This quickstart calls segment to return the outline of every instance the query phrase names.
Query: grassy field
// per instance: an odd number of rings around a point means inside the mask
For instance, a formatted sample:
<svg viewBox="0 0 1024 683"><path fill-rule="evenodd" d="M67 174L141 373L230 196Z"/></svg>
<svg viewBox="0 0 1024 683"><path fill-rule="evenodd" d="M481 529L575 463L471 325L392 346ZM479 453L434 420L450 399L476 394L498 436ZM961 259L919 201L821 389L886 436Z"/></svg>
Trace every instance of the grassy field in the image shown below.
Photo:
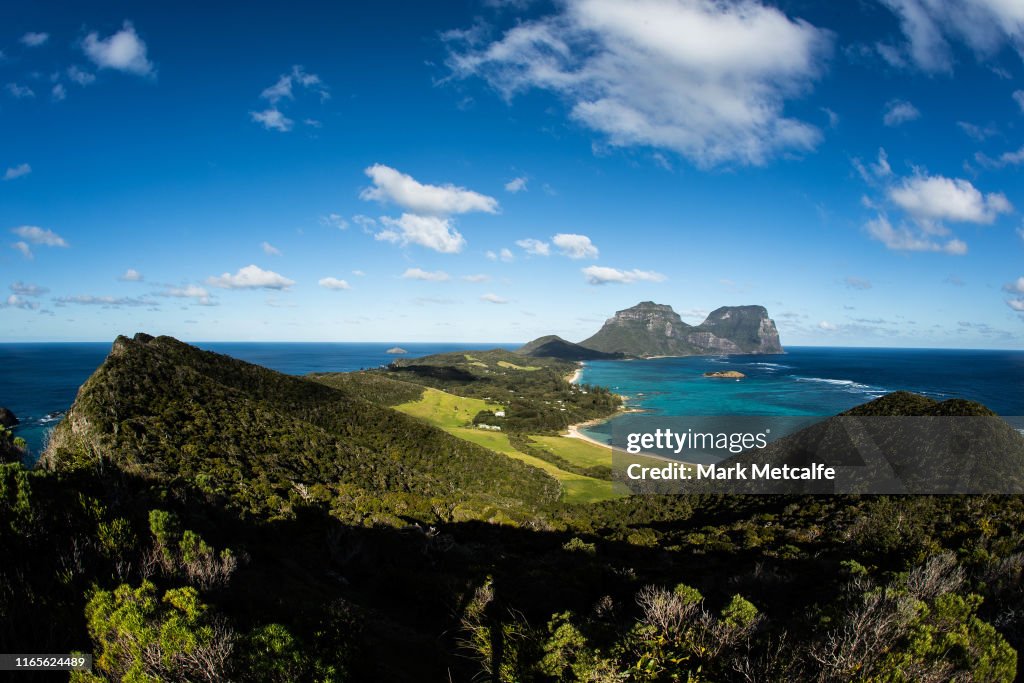
<svg viewBox="0 0 1024 683"><path fill-rule="evenodd" d="M519 370L526 371L536 371L542 368L538 366L520 366L515 364L508 361L501 360L496 364L503 368Z"/></svg>
<svg viewBox="0 0 1024 683"><path fill-rule="evenodd" d="M610 482L565 471L544 460L521 452L513 447L505 433L481 430L471 426L472 419L480 410L493 410L502 406L478 399L460 397L428 387L421 399L395 406L396 410L424 420L462 439L482 446L502 455L514 458L542 470L560 482L563 490L562 501L572 503L587 503L610 499L622 495L613 491L613 486ZM562 437L547 437L535 436L529 438L570 461L591 464L596 464L602 448ZM610 455L606 455L606 460L605 464L610 463ZM588 452L580 446L594 450Z"/></svg>
<svg viewBox="0 0 1024 683"><path fill-rule="evenodd" d="M607 467L612 467L612 452L610 448L598 446L582 440L558 436L531 436L530 440L538 447L548 451L580 467L589 467L603 465Z"/></svg>

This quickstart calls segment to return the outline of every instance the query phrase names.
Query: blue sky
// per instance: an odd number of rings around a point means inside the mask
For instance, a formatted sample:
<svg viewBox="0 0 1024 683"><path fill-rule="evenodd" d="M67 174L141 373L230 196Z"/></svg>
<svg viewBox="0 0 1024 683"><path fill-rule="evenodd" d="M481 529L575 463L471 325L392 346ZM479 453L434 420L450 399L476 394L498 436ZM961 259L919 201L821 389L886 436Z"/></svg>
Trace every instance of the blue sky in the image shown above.
<svg viewBox="0 0 1024 683"><path fill-rule="evenodd" d="M785 344L1023 348L1024 330L1024 6L1002 0L864 0L858 3L575 0L555 3L492 0L479 2L273 3L182 9L181 3L4 3L0 15L0 340L103 340L140 330L194 340L524 341L548 332L582 340L617 310L647 299L670 304L693 324L719 305L764 304L776 321Z"/></svg>

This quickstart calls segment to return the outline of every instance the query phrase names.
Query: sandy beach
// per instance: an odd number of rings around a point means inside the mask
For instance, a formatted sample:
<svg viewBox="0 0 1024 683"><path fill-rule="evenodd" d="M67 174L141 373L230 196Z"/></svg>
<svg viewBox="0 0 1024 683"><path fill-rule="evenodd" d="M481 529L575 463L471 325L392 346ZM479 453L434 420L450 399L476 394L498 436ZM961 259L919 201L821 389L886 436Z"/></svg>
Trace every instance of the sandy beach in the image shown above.
<svg viewBox="0 0 1024 683"><path fill-rule="evenodd" d="M571 384L577 383L580 379L582 375L584 365L581 360L578 364L579 366L574 372L566 376L565 380Z"/></svg>

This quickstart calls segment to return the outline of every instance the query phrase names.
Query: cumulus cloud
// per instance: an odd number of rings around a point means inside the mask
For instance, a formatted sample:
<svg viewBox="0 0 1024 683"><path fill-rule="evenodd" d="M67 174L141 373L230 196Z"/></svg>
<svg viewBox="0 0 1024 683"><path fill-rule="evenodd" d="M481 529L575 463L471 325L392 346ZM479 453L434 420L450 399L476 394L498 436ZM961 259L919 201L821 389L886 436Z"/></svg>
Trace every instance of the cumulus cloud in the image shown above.
<svg viewBox="0 0 1024 683"><path fill-rule="evenodd" d="M496 199L467 189L450 184L440 186L421 183L410 176L383 164L376 164L364 170L374 184L361 192L360 197L365 200L373 200L383 202L391 202L415 214L438 216L476 212L496 213L499 207Z"/></svg>
<svg viewBox="0 0 1024 683"><path fill-rule="evenodd" d="M971 49L979 60L991 59L1007 44L1013 45L1019 53L1024 54L1024 4L1006 0L881 0L899 19L903 40L900 44L880 43L876 46L880 55L893 66L917 68L930 73L951 73L954 61L951 43L962 43Z"/></svg>
<svg viewBox="0 0 1024 683"><path fill-rule="evenodd" d="M995 159L991 158L981 152L975 153L975 160L982 166L988 168L1000 168L1008 166L1015 166L1024 163L1024 145L1017 150L1005 152Z"/></svg>
<svg viewBox="0 0 1024 683"><path fill-rule="evenodd" d="M154 66L147 57L147 46L138 35L131 23L126 21L121 30L106 38L100 38L98 33L94 32L87 35L81 45L87 57L100 69L111 69L142 76L154 74Z"/></svg>
<svg viewBox="0 0 1024 683"><path fill-rule="evenodd" d="M41 228L37 226L26 226L28 225L14 228L10 231L23 239L11 245L16 249L22 253L26 258L33 258L33 253L31 249L31 245L54 247L61 247L65 248L69 246L67 242L57 234L50 230Z"/></svg>
<svg viewBox="0 0 1024 683"><path fill-rule="evenodd" d="M997 128L990 124L983 127L966 121L957 121L957 126L967 135L976 141L981 142L995 135L999 132Z"/></svg>
<svg viewBox="0 0 1024 683"><path fill-rule="evenodd" d="M527 238L525 239L517 240L515 244L531 255L544 256L550 256L550 244L533 238Z"/></svg>
<svg viewBox="0 0 1024 683"><path fill-rule="evenodd" d="M215 287L227 289L260 289L283 290L293 286L295 282L273 271L262 269L255 265L250 265L242 268L233 275L227 272L219 276L212 276L207 279L207 284Z"/></svg>
<svg viewBox="0 0 1024 683"><path fill-rule="evenodd" d="M503 262L510 262L514 260L514 255L510 249L506 248L502 248L497 252L491 250L485 251L485 256L488 260L495 261L499 260Z"/></svg>
<svg viewBox="0 0 1024 683"><path fill-rule="evenodd" d="M6 89L10 95L16 99L22 99L33 98L35 97L35 93L30 87L11 82L6 84Z"/></svg>
<svg viewBox="0 0 1024 683"><path fill-rule="evenodd" d="M282 251L268 242L265 241L260 244L262 249L267 255L278 256L282 255Z"/></svg>
<svg viewBox="0 0 1024 683"><path fill-rule="evenodd" d="M51 291L48 288L33 284L20 281L18 281L10 285L10 289L15 295L31 297L39 297Z"/></svg>
<svg viewBox="0 0 1024 683"><path fill-rule="evenodd" d="M67 69L68 78L72 81L83 87L89 85L94 82L96 78L94 74L88 72L83 70L77 66L73 65Z"/></svg>
<svg viewBox="0 0 1024 683"><path fill-rule="evenodd" d="M347 281L333 277L326 277L318 280L318 285L324 288L334 290L347 290L352 288Z"/></svg>
<svg viewBox="0 0 1024 683"><path fill-rule="evenodd" d="M144 276L137 270L132 268L128 268L118 279L122 281L131 282L140 282L144 280Z"/></svg>
<svg viewBox="0 0 1024 683"><path fill-rule="evenodd" d="M418 268L410 268L405 271L401 277L404 279L438 282L448 281L450 278L449 274L443 271L428 271Z"/></svg>
<svg viewBox="0 0 1024 683"><path fill-rule="evenodd" d="M51 92L51 96L53 101L58 102L63 101L66 97L66 89L64 85L59 82L52 87Z"/></svg>
<svg viewBox="0 0 1024 683"><path fill-rule="evenodd" d="M952 255L963 255L967 253L967 245L959 239L937 240L912 229L905 225L894 227L886 215L882 214L868 221L865 225L866 231L871 238L881 242L889 249L899 251L920 251L941 252Z"/></svg>
<svg viewBox="0 0 1024 683"><path fill-rule="evenodd" d="M645 271L637 269L629 270L622 270L614 268L594 265L581 269L590 285L602 285L610 283L627 284L640 281L655 282L660 282L666 279L664 275L653 271Z"/></svg>
<svg viewBox="0 0 1024 683"><path fill-rule="evenodd" d="M5 300L0 300L0 308L18 308L26 310L35 310L39 308L39 303L25 298L16 294L13 294L8 296Z"/></svg>
<svg viewBox="0 0 1024 683"><path fill-rule="evenodd" d="M400 218L381 217L380 221L387 228L375 234L375 239L404 245L416 244L443 253L460 253L465 245L465 238L453 227L450 219L437 216L426 216L409 213L403 213Z"/></svg>
<svg viewBox="0 0 1024 683"><path fill-rule="evenodd" d="M41 228L37 226L20 226L10 230L15 234L32 244L55 247L67 247L69 246L65 240L57 234L50 230Z"/></svg>
<svg viewBox="0 0 1024 683"><path fill-rule="evenodd" d="M734 163L760 165L782 152L813 150L822 137L815 125L784 115L785 102L804 93L818 75L831 47L830 33L755 0L716 2L712 0L568 0L558 4L554 14L517 24L492 42L481 41L482 31L454 31L447 34L450 51L448 63L455 78L482 77L507 98L534 88L552 91L567 100L573 120L597 132L612 146L671 149L703 167Z"/></svg>
<svg viewBox="0 0 1024 683"><path fill-rule="evenodd" d="M599 254L597 247L593 244L588 236L577 234L556 234L552 239L553 244L558 248L562 254L572 259L596 259Z"/></svg>
<svg viewBox="0 0 1024 683"><path fill-rule="evenodd" d="M527 189L527 185L528 179L525 177L517 177L507 182L504 186L505 190L513 194L528 190Z"/></svg>
<svg viewBox="0 0 1024 683"><path fill-rule="evenodd" d="M487 293L480 297L481 301L496 304L505 304L509 303L509 300L497 295L493 293Z"/></svg>
<svg viewBox="0 0 1024 683"><path fill-rule="evenodd" d="M46 43L50 37L48 33L42 32L27 32L21 37L20 42L27 47L37 47Z"/></svg>
<svg viewBox="0 0 1024 683"><path fill-rule="evenodd" d="M839 328L834 324L824 320L818 323L819 329L826 331L835 331Z"/></svg>
<svg viewBox="0 0 1024 683"><path fill-rule="evenodd" d="M7 168L3 176L3 181L8 181L27 175L32 172L31 166L27 163L23 163L16 166Z"/></svg>
<svg viewBox="0 0 1024 683"><path fill-rule="evenodd" d="M276 130L282 132L286 132L291 131L294 125L294 121L285 116L282 112L272 107L262 111L250 111L250 116L253 121L261 124L268 130Z"/></svg>
<svg viewBox="0 0 1024 683"><path fill-rule="evenodd" d="M342 230L348 229L348 223L341 214L334 213L330 213L325 216L322 216L320 220L321 224L328 227L333 227ZM352 218L358 225L364 225L359 219L365 219L365 216L356 216ZM372 219L367 219L374 224L377 223Z"/></svg>
<svg viewBox="0 0 1024 683"><path fill-rule="evenodd" d="M889 198L897 205L920 222L940 221L944 220L985 224L991 224L1000 214L1012 212L1013 207L1003 193L989 193L984 195L965 179L953 179L940 176L916 175L905 179L898 185L889 189Z"/></svg>
<svg viewBox="0 0 1024 683"><path fill-rule="evenodd" d="M470 275L464 275L461 279L468 282L477 283L481 283L490 280L490 276L483 274L472 274Z"/></svg>
<svg viewBox="0 0 1024 683"><path fill-rule="evenodd" d="M919 110L911 103L903 100L892 100L886 104L886 109L883 118L883 123L887 126L894 127L920 118L921 114Z"/></svg>
<svg viewBox="0 0 1024 683"><path fill-rule="evenodd" d="M313 91L323 100L330 99L329 90L318 75L306 72L302 65L294 65L289 73L282 74L276 82L262 91L260 97L267 100L274 106L283 99L294 100L294 85L298 85L305 89Z"/></svg>
<svg viewBox="0 0 1024 683"><path fill-rule="evenodd" d="M158 296L176 298L182 298L195 299L197 304L208 306L216 305L208 291L204 288L197 285L190 284L180 287L169 286L157 293Z"/></svg>

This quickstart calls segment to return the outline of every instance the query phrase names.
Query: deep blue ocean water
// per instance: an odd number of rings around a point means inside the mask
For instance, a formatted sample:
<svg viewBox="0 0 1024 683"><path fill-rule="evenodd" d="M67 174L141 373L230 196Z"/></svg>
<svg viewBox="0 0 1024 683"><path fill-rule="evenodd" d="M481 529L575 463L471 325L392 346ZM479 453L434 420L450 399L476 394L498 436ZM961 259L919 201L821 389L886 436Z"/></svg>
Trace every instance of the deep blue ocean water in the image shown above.
<svg viewBox="0 0 1024 683"><path fill-rule="evenodd" d="M0 405L11 409L22 422L14 431L28 442L32 461L43 447L47 433L61 418L46 416L70 407L80 386L103 361L111 348L111 343L0 343ZM443 343L306 343L239 342L194 342L196 346L293 375L301 375L313 372L352 371L384 365L399 357L406 358L450 351L488 349L498 347L515 348L519 344L497 343L465 344ZM403 356L389 355L386 350L398 345L410 353Z"/></svg>
<svg viewBox="0 0 1024 683"><path fill-rule="evenodd" d="M588 361L580 381L605 386L626 397L628 406L665 416L750 415L830 416L895 390L907 390L941 400L949 398L962 398L979 401L1003 416L1024 416L1024 351L787 347L786 355L669 358L631 361ZM747 376L741 380L704 378L705 371L738 370ZM585 430L593 437L607 442L612 427L609 422Z"/></svg>
<svg viewBox="0 0 1024 683"><path fill-rule="evenodd" d="M1005 416L1024 416L1024 351L928 350L790 347L785 355L675 358L629 361L588 361L581 381L606 386L627 397L628 405L666 416L711 415L831 415L892 391L904 389L940 399L958 397L976 400ZM46 415L69 408L79 387L104 359L110 348L110 343L0 344L0 405L10 408L23 422L15 431L29 442L32 455L38 454L47 433L60 418ZM196 342L197 346L293 375L330 371L349 371L381 366L396 358L385 351L395 343L344 343ZM412 357L442 352L518 346L514 344L399 343ZM704 378L705 371L736 369L747 375L742 381ZM610 428L607 423L588 430L596 438L606 438Z"/></svg>

